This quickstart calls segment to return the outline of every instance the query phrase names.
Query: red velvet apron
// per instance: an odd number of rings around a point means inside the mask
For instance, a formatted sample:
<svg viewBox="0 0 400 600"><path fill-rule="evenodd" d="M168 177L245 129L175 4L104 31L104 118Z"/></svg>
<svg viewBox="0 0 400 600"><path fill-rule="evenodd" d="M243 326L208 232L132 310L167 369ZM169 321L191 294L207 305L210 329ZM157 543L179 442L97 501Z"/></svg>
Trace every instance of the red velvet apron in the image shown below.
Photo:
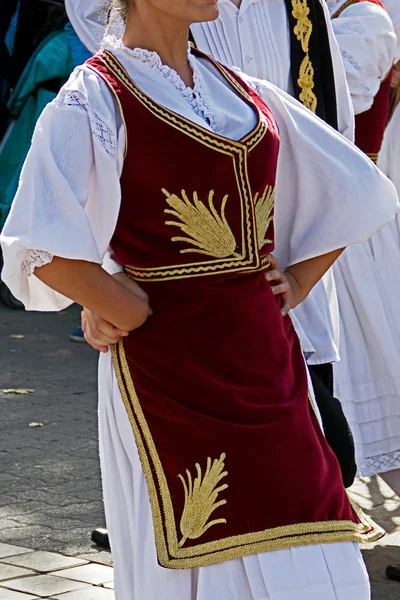
<svg viewBox="0 0 400 600"><path fill-rule="evenodd" d="M392 72L392 68L382 82L380 88L375 96L373 104L370 109L355 116L355 144L376 163L382 144L384 135L390 112L390 87ZM348 0L337 12L332 18L337 18L347 8L355 3L367 1L383 8L385 7L380 0Z"/></svg>
<svg viewBox="0 0 400 600"><path fill-rule="evenodd" d="M276 121L265 103L234 75L214 61L210 61L258 116L255 128L240 141L232 141L208 131L151 100L138 88L112 54L106 51L87 62L110 86L121 111L127 131L127 152L121 181L122 205L112 245L117 261L148 292L155 315L114 349L114 365L141 458L151 500L159 564L171 568L203 566L255 553L301 545L350 540L374 540L383 533L363 515L357 516L346 497L337 460L327 444L310 404L305 364L290 318L280 316L280 305L265 278L269 254L274 248L273 210L279 139Z"/></svg>

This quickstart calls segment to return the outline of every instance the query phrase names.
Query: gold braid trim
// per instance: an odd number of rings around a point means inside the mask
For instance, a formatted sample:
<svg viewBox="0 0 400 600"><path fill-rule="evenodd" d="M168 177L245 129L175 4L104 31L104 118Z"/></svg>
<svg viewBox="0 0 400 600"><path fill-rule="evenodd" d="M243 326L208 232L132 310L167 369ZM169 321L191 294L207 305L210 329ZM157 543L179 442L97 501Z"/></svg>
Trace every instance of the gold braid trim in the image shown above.
<svg viewBox="0 0 400 600"><path fill-rule="evenodd" d="M316 112L317 104L317 98L313 90L315 85L314 82L314 69L309 54L309 44L313 28L313 25L309 17L310 10L306 0L292 0L292 15L297 21L294 31L295 36L300 43L305 56L301 64L299 73L298 84L301 90L299 98L303 105L314 113Z"/></svg>

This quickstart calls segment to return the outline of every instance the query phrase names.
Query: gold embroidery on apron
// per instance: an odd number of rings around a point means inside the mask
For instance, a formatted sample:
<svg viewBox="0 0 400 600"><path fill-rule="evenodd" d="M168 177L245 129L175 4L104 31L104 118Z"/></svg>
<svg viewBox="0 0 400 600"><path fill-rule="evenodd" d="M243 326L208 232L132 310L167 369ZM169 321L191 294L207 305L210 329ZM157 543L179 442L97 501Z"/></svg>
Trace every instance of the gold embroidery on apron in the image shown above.
<svg viewBox="0 0 400 600"><path fill-rule="evenodd" d="M163 189L168 204L171 208L163 211L175 217L180 221L166 221L166 225L179 227L188 237L173 237L172 242L185 242L192 244L193 248L180 249L180 254L195 253L221 258L233 257L242 258L236 251L237 243L225 216L225 211L228 195L223 196L220 215L214 207L214 190L210 191L208 198L208 208L203 202L199 200L197 192L193 192L193 203L189 199L184 189L181 192L182 198Z"/></svg>
<svg viewBox="0 0 400 600"><path fill-rule="evenodd" d="M217 502L218 495L223 491L228 488L228 484L223 484L217 488L218 483L228 475L227 471L224 471L226 454L222 454L220 458L216 459L212 462L211 458L207 458L207 468L203 478L201 467L197 462L196 466L197 476L194 480L189 470L186 471L188 481L181 475L179 475L183 485L185 494L185 505L180 525L181 531L183 536L179 544L180 549L188 539L198 539L210 528L218 524L226 524L228 520L221 518L210 521L209 520L213 512L228 502L224 499Z"/></svg>
<svg viewBox="0 0 400 600"><path fill-rule="evenodd" d="M273 243L273 241L269 239L264 239L270 224L273 220L274 216L271 214L274 207L275 195L275 190L272 186L268 185L261 197L257 191L254 197L255 212L257 232L259 251L267 243Z"/></svg>

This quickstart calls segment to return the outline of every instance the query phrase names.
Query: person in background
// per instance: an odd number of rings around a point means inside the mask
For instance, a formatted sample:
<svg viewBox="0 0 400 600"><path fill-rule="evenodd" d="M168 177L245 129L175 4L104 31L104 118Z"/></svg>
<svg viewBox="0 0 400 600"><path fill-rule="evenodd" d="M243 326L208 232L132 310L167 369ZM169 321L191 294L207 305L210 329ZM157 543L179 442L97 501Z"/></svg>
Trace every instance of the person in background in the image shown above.
<svg viewBox="0 0 400 600"><path fill-rule="evenodd" d="M378 160L378 166L389 178L395 185L398 193L400 196L400 3L396 0L384 0L385 7L388 11L396 31L398 41L396 55L396 62L393 72L391 82L391 102L389 118ZM397 248L400 246L400 226L399 215L396 220L388 226L392 231L394 243ZM400 565L389 565L386 570L386 574L388 578L396 581L400 581ZM398 276L397 272L392 275Z"/></svg>
<svg viewBox="0 0 400 600"><path fill-rule="evenodd" d="M400 293L400 248L395 223L376 234L367 243L349 248L334 266L335 277L340 305L341 333L340 353L343 361L334 365L335 388L353 432L356 445L357 463L361 474L365 476L379 474L396 493L400 493L400 317L397 300ZM380 0L328 0L332 23L341 53L356 117L356 143L375 163L378 158L390 109L392 72L398 50L397 38L394 23Z"/></svg>

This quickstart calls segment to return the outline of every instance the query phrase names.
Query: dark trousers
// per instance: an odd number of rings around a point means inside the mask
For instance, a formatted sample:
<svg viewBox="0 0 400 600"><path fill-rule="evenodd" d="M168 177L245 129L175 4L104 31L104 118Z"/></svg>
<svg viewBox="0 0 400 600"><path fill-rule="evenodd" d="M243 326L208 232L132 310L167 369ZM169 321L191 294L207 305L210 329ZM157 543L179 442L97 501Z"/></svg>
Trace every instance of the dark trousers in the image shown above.
<svg viewBox="0 0 400 600"><path fill-rule="evenodd" d="M331 364L309 366L312 381L316 400L321 416L326 439L337 458L341 469L344 486L347 488L352 485L356 476L357 468L355 457L355 447L352 433L342 408L340 401L333 396L333 368Z"/></svg>

